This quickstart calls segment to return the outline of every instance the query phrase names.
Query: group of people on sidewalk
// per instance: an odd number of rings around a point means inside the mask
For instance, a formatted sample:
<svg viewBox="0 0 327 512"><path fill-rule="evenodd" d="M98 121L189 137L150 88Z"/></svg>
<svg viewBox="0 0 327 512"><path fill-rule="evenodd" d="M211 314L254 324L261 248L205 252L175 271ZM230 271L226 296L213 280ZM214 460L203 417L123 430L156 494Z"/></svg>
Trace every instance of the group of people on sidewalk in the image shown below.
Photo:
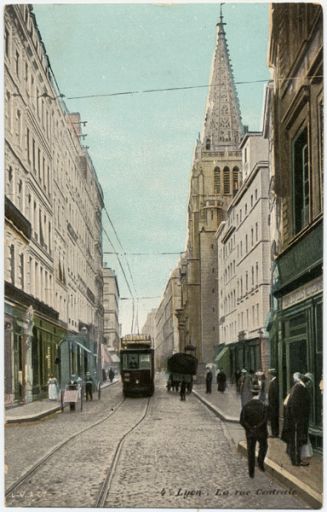
<svg viewBox="0 0 327 512"><path fill-rule="evenodd" d="M226 389L227 382L227 378L225 373L223 369L218 369L216 374L217 390L223 393ZM206 370L205 380L206 384L206 393L211 393L212 391L212 385L213 375L212 371L210 367L207 367Z"/></svg>
<svg viewBox="0 0 327 512"><path fill-rule="evenodd" d="M49 400L55 400L55 401L59 400L60 392L58 382L56 378L52 374L48 381L48 396ZM86 400L93 400L93 390L94 382L90 373L91 372L86 372L84 381L85 383L85 394ZM80 393L81 395L83 381L78 375L72 374L70 379L67 384L67 388L74 389L78 390L80 400Z"/></svg>
<svg viewBox="0 0 327 512"><path fill-rule="evenodd" d="M246 431L249 477L254 478L255 458L255 447L257 442L259 443L258 468L264 471L264 461L268 447L268 422L270 422L271 430L271 437L279 437L279 392L277 374L276 369L270 369L271 380L269 386L267 396L265 389L265 381L262 377L261 372L257 372L255 378L242 369L240 388L242 408L240 418L240 422ZM310 388L314 382L312 373L301 374L297 371L293 376L294 384L284 402L284 422L281 438L287 445L286 451L293 466L309 465L309 460L313 454L308 432L311 401Z"/></svg>

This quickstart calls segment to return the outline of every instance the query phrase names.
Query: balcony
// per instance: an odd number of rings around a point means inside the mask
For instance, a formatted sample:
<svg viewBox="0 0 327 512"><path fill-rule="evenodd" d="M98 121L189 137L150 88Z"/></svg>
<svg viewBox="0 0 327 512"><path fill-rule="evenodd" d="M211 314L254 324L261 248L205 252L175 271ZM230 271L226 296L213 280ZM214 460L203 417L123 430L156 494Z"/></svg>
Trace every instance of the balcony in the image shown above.
<svg viewBox="0 0 327 512"><path fill-rule="evenodd" d="M31 224L26 218L10 200L7 196L5 199L5 217L13 222L16 228L21 231L28 240L31 240L32 230Z"/></svg>

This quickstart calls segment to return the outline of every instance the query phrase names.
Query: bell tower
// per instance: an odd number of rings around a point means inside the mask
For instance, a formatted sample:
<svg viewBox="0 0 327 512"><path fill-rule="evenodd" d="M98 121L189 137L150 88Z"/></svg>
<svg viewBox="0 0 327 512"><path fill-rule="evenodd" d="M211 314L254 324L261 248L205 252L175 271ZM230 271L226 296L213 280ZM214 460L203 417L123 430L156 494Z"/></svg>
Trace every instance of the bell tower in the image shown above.
<svg viewBox="0 0 327 512"><path fill-rule="evenodd" d="M204 365L213 361L219 341L218 314L218 259L215 235L221 221L225 219L227 210L240 185L241 175L241 153L239 145L243 132L240 109L226 36L224 18L221 5L216 34L216 45L212 62L203 128L201 135L197 140L192 167L188 214L187 275L187 299L185 303L185 324L184 333L187 344L196 345L196 356L199 361L199 376L204 369Z"/></svg>

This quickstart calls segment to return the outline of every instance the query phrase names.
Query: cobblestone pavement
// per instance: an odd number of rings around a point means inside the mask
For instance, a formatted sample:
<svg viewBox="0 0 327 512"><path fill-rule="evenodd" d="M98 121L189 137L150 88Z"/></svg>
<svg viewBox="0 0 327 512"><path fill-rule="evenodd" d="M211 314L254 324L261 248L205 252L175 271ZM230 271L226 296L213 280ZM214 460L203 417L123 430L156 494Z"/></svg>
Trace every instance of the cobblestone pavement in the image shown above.
<svg viewBox="0 0 327 512"><path fill-rule="evenodd" d="M85 428L108 414L111 408L115 407L122 398L121 384L117 383L102 390L101 395L101 400L97 401L97 395L95 392L93 401L84 402L82 413L77 410L74 412L70 412L68 406L63 413L57 413L42 420L18 424L10 424L5 426L5 487L7 489L24 473L56 445L69 437L73 434Z"/></svg>
<svg viewBox="0 0 327 512"><path fill-rule="evenodd" d="M254 480L248 477L246 460L237 453L235 447L225 437L222 422L191 394L183 403L175 392L167 393L162 385L161 389L157 389L155 401L151 402L148 416L126 441L109 492L105 507L150 507L197 508L308 508L301 499L290 494L292 490L283 487L257 469Z"/></svg>
<svg viewBox="0 0 327 512"><path fill-rule="evenodd" d="M105 507L229 508L308 508L298 497L291 495L292 489L284 488L258 470L253 480L248 477L246 460L237 453L235 447L225 436L222 422L192 395L182 402L177 394L166 392L163 380L151 401L147 416L137 428L124 440L119 461L112 479ZM28 484L21 487L7 501L7 506L62 507L92 507L110 464L115 450L123 434L142 416L147 399L128 399L111 418L71 441L45 464L42 470L31 476ZM57 416L53 421L59 431L65 424L60 424L61 416ZM120 395L119 385L112 388L116 395ZM113 393L108 400L109 404L114 402ZM91 419L95 420L96 409Z"/></svg>

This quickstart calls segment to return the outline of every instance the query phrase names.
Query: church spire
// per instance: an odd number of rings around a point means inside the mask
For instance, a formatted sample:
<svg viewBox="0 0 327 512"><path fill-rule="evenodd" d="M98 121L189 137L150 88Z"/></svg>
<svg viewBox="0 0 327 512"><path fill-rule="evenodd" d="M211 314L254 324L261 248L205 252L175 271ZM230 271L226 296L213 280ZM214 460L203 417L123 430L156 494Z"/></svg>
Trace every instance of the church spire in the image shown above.
<svg viewBox="0 0 327 512"><path fill-rule="evenodd" d="M220 18L217 24L217 42L213 60L207 100L206 113L202 139L203 149L215 151L223 149L225 147L237 148L243 131L239 103L234 81L232 66L230 60L228 46L224 26L227 24L223 21L222 4L220 6Z"/></svg>

